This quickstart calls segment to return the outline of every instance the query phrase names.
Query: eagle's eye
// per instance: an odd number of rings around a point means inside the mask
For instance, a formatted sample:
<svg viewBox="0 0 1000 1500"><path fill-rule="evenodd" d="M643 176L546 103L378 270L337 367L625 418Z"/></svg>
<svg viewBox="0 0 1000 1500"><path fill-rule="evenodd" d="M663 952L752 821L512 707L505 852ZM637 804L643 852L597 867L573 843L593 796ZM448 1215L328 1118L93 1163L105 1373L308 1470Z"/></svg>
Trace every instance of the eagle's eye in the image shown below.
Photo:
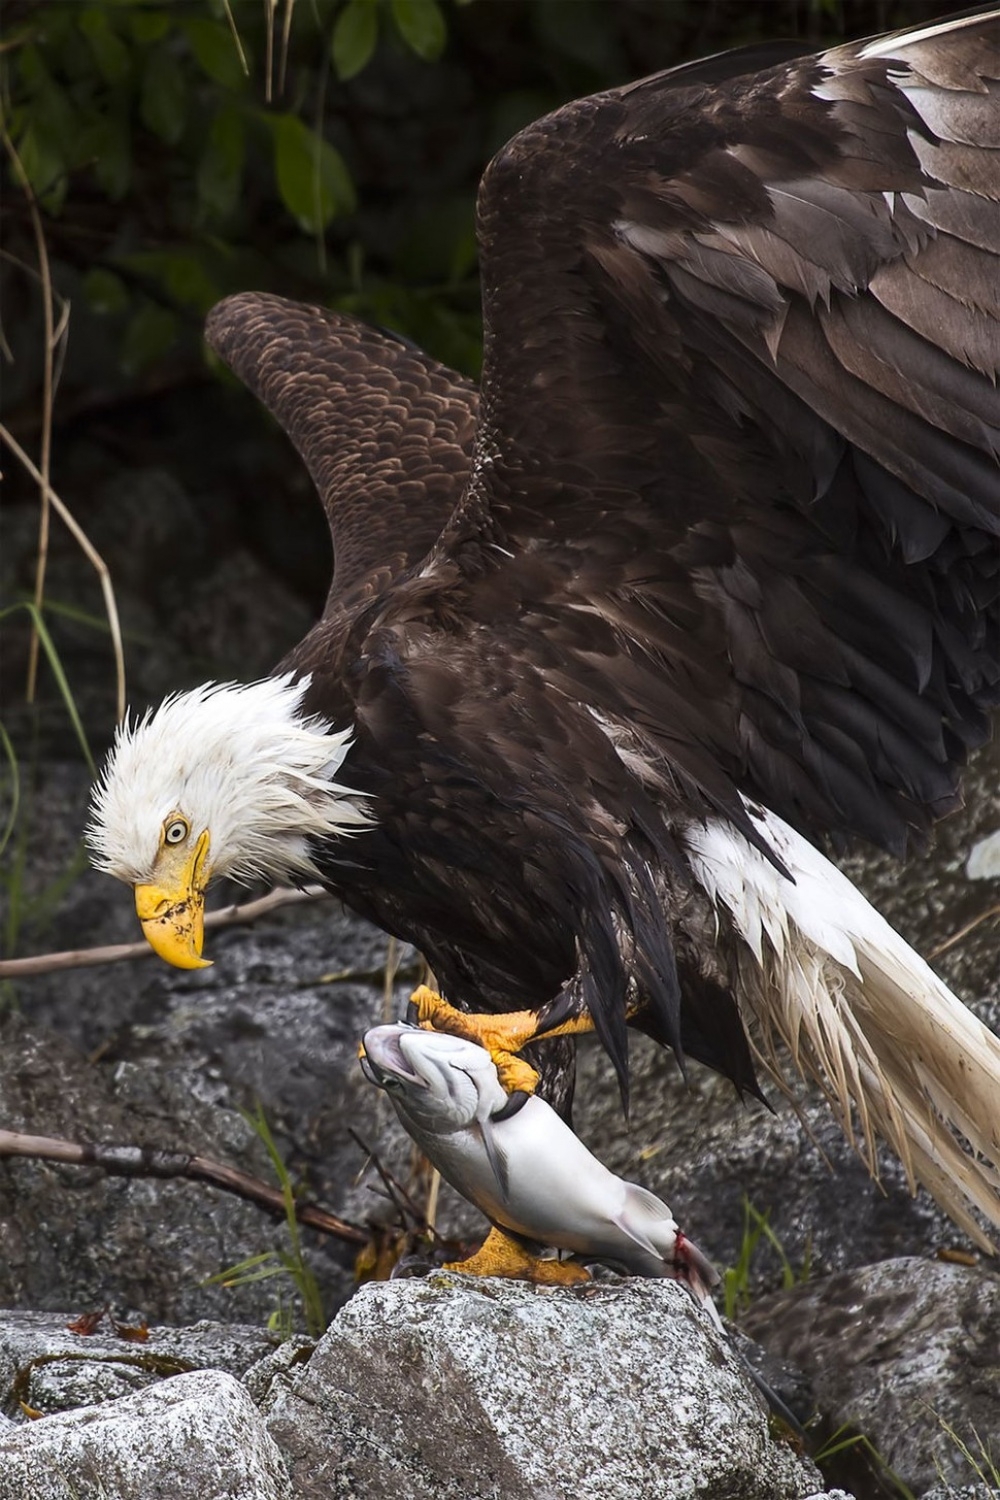
<svg viewBox="0 0 1000 1500"><path fill-rule="evenodd" d="M181 843L189 836L189 824L182 818L172 818L164 825L163 840L168 845L177 845Z"/></svg>

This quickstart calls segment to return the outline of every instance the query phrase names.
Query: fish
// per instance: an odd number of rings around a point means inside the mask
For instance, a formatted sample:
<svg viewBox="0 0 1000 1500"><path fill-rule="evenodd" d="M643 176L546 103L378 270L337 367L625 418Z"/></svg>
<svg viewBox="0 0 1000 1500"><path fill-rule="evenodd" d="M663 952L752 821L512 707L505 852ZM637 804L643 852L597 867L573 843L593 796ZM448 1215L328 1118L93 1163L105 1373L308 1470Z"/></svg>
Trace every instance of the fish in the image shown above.
<svg viewBox="0 0 1000 1500"><path fill-rule="evenodd" d="M727 1330L711 1295L721 1278L704 1252L681 1231L668 1205L650 1191L613 1173L591 1152L549 1104L535 1094L506 1093L488 1050L459 1036L399 1021L367 1030L358 1053L365 1077L387 1094L405 1131L455 1190L478 1207L496 1229L528 1244L561 1250L583 1262L600 1263L641 1278L671 1278L683 1284L734 1355L773 1414L801 1440L807 1436L799 1420Z"/></svg>
<svg viewBox="0 0 1000 1500"><path fill-rule="evenodd" d="M552 1107L536 1095L506 1094L489 1052L472 1041L401 1022L370 1029L363 1038L361 1065L367 1079L387 1093L404 1128L445 1179L497 1228L520 1239L644 1277L667 1277L683 1282L700 1304L715 1313L710 1293L720 1278L706 1255L680 1229L667 1203L648 1190L613 1173L590 1151Z"/></svg>

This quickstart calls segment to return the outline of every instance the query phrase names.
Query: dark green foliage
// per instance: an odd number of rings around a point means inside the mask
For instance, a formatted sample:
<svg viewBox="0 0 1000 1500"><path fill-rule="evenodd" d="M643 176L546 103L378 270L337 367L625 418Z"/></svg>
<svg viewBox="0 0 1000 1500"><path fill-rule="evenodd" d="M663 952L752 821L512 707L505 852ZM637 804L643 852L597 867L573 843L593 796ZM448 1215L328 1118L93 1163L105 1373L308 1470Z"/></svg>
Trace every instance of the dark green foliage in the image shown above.
<svg viewBox="0 0 1000 1500"><path fill-rule="evenodd" d="M259 0L102 0L9 0L2 66L4 121L42 211L57 281L60 263L83 272L92 308L108 315L125 372L137 373L169 354L195 353L201 316L213 300L249 285L339 304L412 335L443 359L475 372L479 356L473 212L476 181L488 156L521 125L564 100L687 58L751 40L789 34L818 41L918 20L934 11L933 0L730 0L344 0L280 0L271 19ZM9 206L8 248L31 263L26 204Z"/></svg>

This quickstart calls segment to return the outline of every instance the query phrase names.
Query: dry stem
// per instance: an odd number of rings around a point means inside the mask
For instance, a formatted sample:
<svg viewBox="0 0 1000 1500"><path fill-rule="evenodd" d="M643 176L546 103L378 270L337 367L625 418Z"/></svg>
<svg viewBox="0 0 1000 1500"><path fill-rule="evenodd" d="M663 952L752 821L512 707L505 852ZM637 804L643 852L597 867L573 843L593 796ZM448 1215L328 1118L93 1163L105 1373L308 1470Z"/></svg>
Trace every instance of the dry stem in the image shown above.
<svg viewBox="0 0 1000 1500"><path fill-rule="evenodd" d="M116 709L119 722L124 718L126 693L123 642L115 597L109 569L65 504L51 487L48 480L5 426L0 422L0 438L11 450L29 473L42 488L45 495L85 554L99 576L111 636L116 668ZM32 635L33 646L37 643L37 634Z"/></svg>
<svg viewBox="0 0 1000 1500"><path fill-rule="evenodd" d="M71 950L0 961L0 979L10 979L148 957L154 952L144 939L133 943L98 946L94 948ZM309 887L302 891L285 888L279 888L258 899L242 904L235 904L207 914L205 918L205 928L221 928L252 923L260 917L285 906L326 897L330 894L319 887Z"/></svg>

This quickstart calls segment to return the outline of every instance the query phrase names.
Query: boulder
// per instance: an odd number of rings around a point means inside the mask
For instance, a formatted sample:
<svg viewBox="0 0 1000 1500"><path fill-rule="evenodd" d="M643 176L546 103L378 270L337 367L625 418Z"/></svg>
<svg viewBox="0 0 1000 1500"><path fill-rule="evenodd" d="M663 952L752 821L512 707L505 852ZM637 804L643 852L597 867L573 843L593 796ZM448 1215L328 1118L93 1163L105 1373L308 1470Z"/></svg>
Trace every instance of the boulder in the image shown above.
<svg viewBox="0 0 1000 1500"><path fill-rule="evenodd" d="M745 1316L743 1326L772 1352L791 1361L807 1374L829 1432L847 1424L864 1433L884 1461L916 1495L945 1480L956 1488L976 1480L975 1463L1000 1452L1000 1275L973 1267L907 1258L838 1274L760 1299Z"/></svg>
<svg viewBox="0 0 1000 1500"><path fill-rule="evenodd" d="M149 1389L108 1403L65 1412L0 1433L0 1500L291 1500L292 1492L280 1455L249 1395L233 1376L215 1369L178 1375Z"/></svg>
<svg viewBox="0 0 1000 1500"><path fill-rule="evenodd" d="M264 1403L270 1433L283 1453L299 1500L497 1500L729 1500L798 1500L823 1488L817 1470L769 1436L767 1416L732 1351L683 1288L673 1282L632 1282L557 1289L438 1273L425 1280L370 1284L362 1288L340 1313L305 1367L277 1373Z"/></svg>
<svg viewBox="0 0 1000 1500"><path fill-rule="evenodd" d="M45 1415L117 1399L169 1377L201 1369L218 1369L239 1377L274 1351L275 1339L262 1328L203 1320L190 1327L152 1327L142 1336L118 1336L109 1318L102 1318L91 1334L72 1331L73 1315L0 1310L0 1411L24 1421L22 1404Z"/></svg>

